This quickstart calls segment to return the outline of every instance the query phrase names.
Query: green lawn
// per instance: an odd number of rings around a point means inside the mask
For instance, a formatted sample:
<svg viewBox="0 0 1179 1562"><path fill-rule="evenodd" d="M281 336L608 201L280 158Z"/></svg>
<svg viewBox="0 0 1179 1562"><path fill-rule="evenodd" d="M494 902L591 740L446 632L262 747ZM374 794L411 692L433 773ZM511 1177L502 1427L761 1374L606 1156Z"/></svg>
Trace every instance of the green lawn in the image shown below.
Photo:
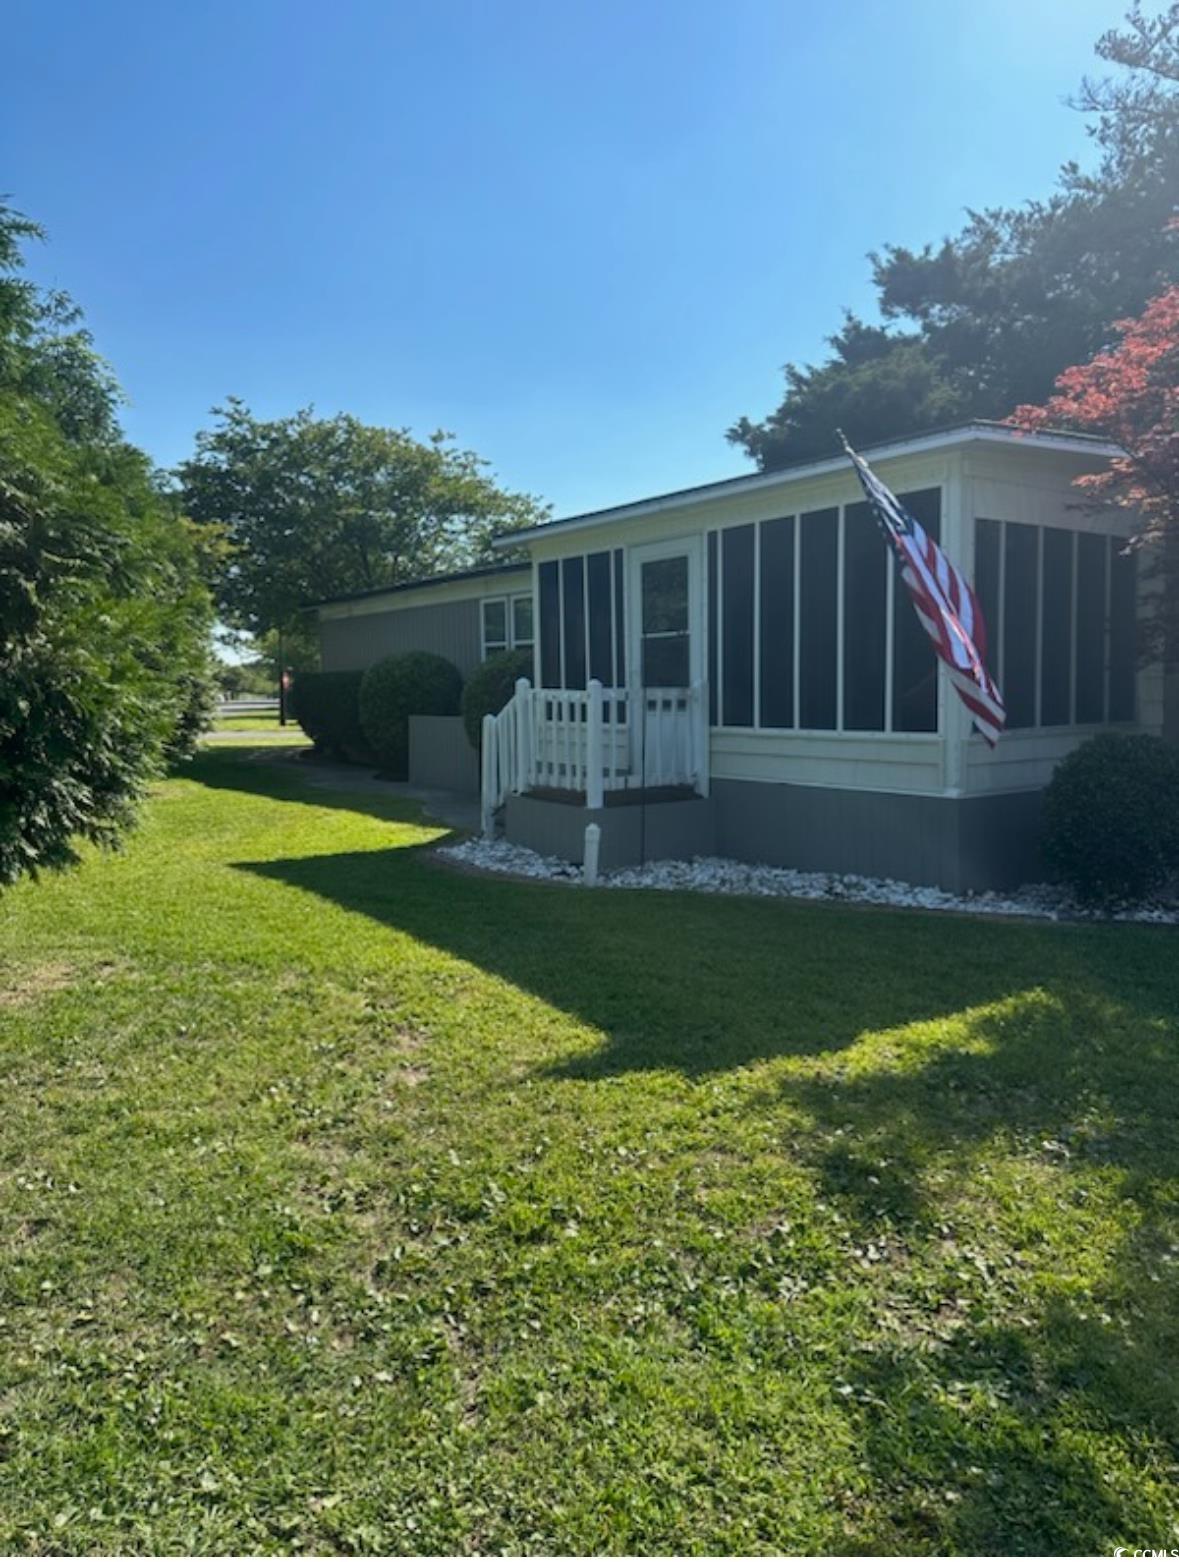
<svg viewBox="0 0 1179 1562"><path fill-rule="evenodd" d="M446 870L427 851L440 832L391 802L309 791L296 767L221 748L163 787L127 853L0 897L0 1219L0 1550L34 1551L1090 1551L1179 1544L1179 1113L1179 943L1168 929L1034 926L827 907L499 882Z"/></svg>

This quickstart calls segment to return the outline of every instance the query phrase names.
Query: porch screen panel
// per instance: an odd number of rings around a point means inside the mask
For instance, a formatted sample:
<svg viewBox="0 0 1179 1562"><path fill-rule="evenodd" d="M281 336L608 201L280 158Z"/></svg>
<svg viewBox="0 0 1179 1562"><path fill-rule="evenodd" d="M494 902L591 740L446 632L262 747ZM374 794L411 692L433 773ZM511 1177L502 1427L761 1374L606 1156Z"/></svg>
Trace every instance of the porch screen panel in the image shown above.
<svg viewBox="0 0 1179 1562"><path fill-rule="evenodd" d="M765 521L760 528L760 700L759 725L768 728L788 728L794 725L793 681L794 675L794 517Z"/></svg>
<svg viewBox="0 0 1179 1562"><path fill-rule="evenodd" d="M589 676L607 687L613 686L612 578L611 555L607 552L589 554L586 563L589 612Z"/></svg>
<svg viewBox="0 0 1179 1562"><path fill-rule="evenodd" d="M586 636L584 586L584 560L580 556L561 560L561 581L564 663L564 686L570 688L584 688L586 684Z"/></svg>
<svg viewBox="0 0 1179 1562"><path fill-rule="evenodd" d="M890 562L886 543L867 503L861 502L845 507L844 568L843 729L883 731L885 710L886 599Z"/></svg>
<svg viewBox="0 0 1179 1562"><path fill-rule="evenodd" d="M1001 523L981 518L975 521L975 547L974 588L986 627L988 669L1002 686L1000 676L1000 611L999 607Z"/></svg>
<svg viewBox="0 0 1179 1562"><path fill-rule="evenodd" d="M1036 722L1037 608L1039 599L1037 527L1009 521L1005 526L1004 591L1004 684L1001 690L1005 700L1008 728L1031 727Z"/></svg>
<svg viewBox="0 0 1179 1562"><path fill-rule="evenodd" d="M1067 725L1071 719L1071 654L1072 632L1072 560L1073 534L1069 531L1053 527L1044 529L1041 588L1042 619L1041 636L1041 703L1040 724L1044 726Z"/></svg>
<svg viewBox="0 0 1179 1562"><path fill-rule="evenodd" d="M707 533L707 587L708 609L707 674L709 689L709 725L715 727L718 723L718 646L719 642L718 587L718 540L716 531Z"/></svg>
<svg viewBox="0 0 1179 1562"><path fill-rule="evenodd" d="M901 732L935 732L937 728L937 660L928 634L917 618L906 590L897 576L896 566L890 561L889 568L894 577L890 587L894 600L892 728ZM934 541L940 541L941 492L938 487L899 494L901 502Z"/></svg>
<svg viewBox="0 0 1179 1562"><path fill-rule="evenodd" d="M623 549L615 549L613 555L613 583L615 610L615 664L614 679L617 687L625 686L626 678L625 566Z"/></svg>
<svg viewBox="0 0 1179 1562"><path fill-rule="evenodd" d="M1122 552L1125 540L1113 537L1110 544L1109 699L1109 721L1132 721L1135 715L1137 555Z"/></svg>
<svg viewBox="0 0 1179 1562"><path fill-rule="evenodd" d="M1081 533L1077 541L1077 607L1075 720L1080 724L1100 723L1104 720L1106 647L1106 571L1108 544L1105 536Z"/></svg>
<svg viewBox="0 0 1179 1562"><path fill-rule="evenodd" d="M561 688L561 664L560 647L561 637L559 567L556 562L545 562L538 566L538 601L540 620L540 670L542 685L549 688Z"/></svg>
<svg viewBox="0 0 1179 1562"><path fill-rule="evenodd" d="M807 729L834 730L837 716L837 538L838 510L833 508L804 514L800 520L800 726Z"/></svg>
<svg viewBox="0 0 1179 1562"><path fill-rule="evenodd" d="M723 572L723 644L722 677L723 685L722 724L728 726L751 726L753 722L753 605L755 528L752 524L724 529L722 533Z"/></svg>

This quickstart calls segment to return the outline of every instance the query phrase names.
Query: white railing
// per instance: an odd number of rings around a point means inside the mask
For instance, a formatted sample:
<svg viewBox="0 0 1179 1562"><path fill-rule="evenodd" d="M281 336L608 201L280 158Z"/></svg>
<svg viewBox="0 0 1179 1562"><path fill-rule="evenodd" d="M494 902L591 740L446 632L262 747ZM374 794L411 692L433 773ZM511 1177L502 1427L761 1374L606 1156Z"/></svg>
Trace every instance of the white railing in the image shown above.
<svg viewBox="0 0 1179 1562"><path fill-rule="evenodd" d="M601 808L606 792L630 788L688 786L707 796L709 780L707 692L703 683L684 688L637 690L605 688L595 679L584 690L534 689L522 678L511 700L498 715L484 717L482 752L482 817L485 834L493 833L495 812L510 794L542 789L584 796L586 808Z"/></svg>

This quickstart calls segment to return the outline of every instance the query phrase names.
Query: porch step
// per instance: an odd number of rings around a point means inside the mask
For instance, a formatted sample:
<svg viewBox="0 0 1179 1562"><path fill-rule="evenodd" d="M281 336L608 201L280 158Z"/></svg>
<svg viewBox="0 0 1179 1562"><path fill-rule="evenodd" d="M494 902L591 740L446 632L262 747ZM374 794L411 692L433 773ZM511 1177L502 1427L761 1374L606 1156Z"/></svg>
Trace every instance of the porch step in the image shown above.
<svg viewBox="0 0 1179 1562"><path fill-rule="evenodd" d="M609 790L604 793L604 806L609 809L639 805L653 805L695 800L699 795L690 785L670 786ZM543 801L581 808L586 808L586 793L582 791L549 787L530 788L525 795Z"/></svg>

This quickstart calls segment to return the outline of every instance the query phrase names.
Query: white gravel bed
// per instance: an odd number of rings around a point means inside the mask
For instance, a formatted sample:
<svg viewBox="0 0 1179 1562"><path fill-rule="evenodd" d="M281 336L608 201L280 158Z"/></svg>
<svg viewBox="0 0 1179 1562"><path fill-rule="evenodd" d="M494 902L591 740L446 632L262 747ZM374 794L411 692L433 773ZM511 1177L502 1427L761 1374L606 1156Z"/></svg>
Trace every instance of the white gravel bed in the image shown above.
<svg viewBox="0 0 1179 1562"><path fill-rule="evenodd" d="M598 888L630 888L789 898L1057 920L1068 919L1106 920L1078 907L1062 890L1050 885L1026 885L1015 891L957 895L939 888L851 874L808 872L711 857L661 861L641 867L626 867L599 874ZM582 867L500 840L471 839L438 849L440 855L474 869L535 879L583 883ZM1179 903L1135 907L1115 913L1111 920L1163 924L1179 924Z"/></svg>

